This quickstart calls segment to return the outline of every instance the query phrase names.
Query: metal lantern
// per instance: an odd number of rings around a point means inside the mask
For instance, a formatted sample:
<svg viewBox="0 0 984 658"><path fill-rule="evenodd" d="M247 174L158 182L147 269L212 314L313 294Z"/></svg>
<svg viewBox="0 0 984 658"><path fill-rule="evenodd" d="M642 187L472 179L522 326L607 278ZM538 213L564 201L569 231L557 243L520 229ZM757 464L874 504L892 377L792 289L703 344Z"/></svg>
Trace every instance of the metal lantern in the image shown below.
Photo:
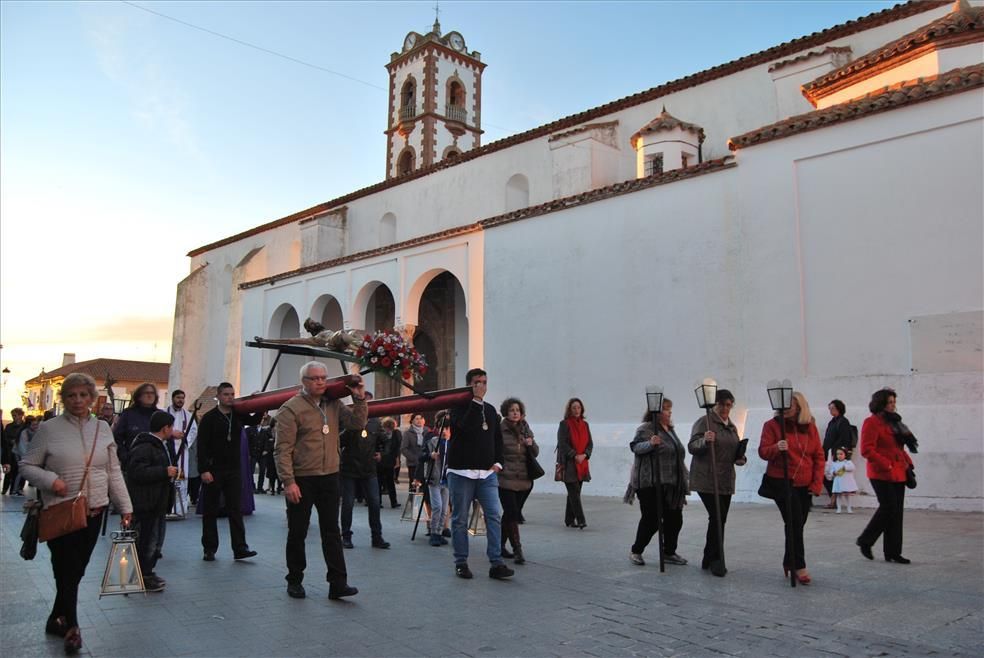
<svg viewBox="0 0 984 658"><path fill-rule="evenodd" d="M652 385L648 385L646 389L647 408L650 413L658 413L662 410L664 394L662 386Z"/></svg>
<svg viewBox="0 0 984 658"><path fill-rule="evenodd" d="M473 500L473 504L468 527L468 534L475 536L486 535L486 528L484 512L478 500Z"/></svg>
<svg viewBox="0 0 984 658"><path fill-rule="evenodd" d="M111 595L128 595L134 593L145 593L145 588L137 554L136 540L138 535L137 531L126 529L111 532L112 544L100 591L100 597Z"/></svg>
<svg viewBox="0 0 984 658"><path fill-rule="evenodd" d="M700 408L707 409L711 408L715 405L718 386L715 380L711 378L705 378L695 389L695 394Z"/></svg>
<svg viewBox="0 0 984 658"><path fill-rule="evenodd" d="M793 384L789 379L785 379L781 382L774 379L768 382L767 389L771 406L774 411L784 411L792 407Z"/></svg>
<svg viewBox="0 0 984 658"><path fill-rule="evenodd" d="M416 520L418 511L423 503L424 495L422 491L416 491L410 493L407 497L402 511L400 521L414 522ZM429 521L430 517L428 507L424 505L424 509L421 518L424 522Z"/></svg>

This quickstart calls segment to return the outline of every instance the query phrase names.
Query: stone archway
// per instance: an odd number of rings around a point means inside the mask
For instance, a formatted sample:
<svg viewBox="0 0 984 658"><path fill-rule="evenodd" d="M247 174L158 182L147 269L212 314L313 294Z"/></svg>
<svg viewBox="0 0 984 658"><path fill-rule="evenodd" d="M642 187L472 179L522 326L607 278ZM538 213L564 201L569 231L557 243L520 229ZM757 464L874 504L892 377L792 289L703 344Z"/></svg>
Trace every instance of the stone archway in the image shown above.
<svg viewBox="0 0 984 658"><path fill-rule="evenodd" d="M268 329L267 336L274 338L297 338L301 336L301 323L297 312L292 305L284 303L278 307L271 318ZM278 361L274 381L270 382L272 388L281 388L299 384L299 369L307 360L304 356L283 354ZM275 352L270 352L275 356Z"/></svg>
<svg viewBox="0 0 984 658"><path fill-rule="evenodd" d="M393 294L385 284L377 283L369 298L366 308L365 325L368 334L378 330L394 328L395 318L395 303ZM402 386L388 377L382 376L374 376L373 391L376 398L392 397L403 394Z"/></svg>
<svg viewBox="0 0 984 658"><path fill-rule="evenodd" d="M419 301L418 322L414 339L415 348L427 357L430 369L426 383L429 390L451 388L463 383L464 374L467 369L468 347L468 335L464 291L455 276L446 270L433 276L424 289Z"/></svg>

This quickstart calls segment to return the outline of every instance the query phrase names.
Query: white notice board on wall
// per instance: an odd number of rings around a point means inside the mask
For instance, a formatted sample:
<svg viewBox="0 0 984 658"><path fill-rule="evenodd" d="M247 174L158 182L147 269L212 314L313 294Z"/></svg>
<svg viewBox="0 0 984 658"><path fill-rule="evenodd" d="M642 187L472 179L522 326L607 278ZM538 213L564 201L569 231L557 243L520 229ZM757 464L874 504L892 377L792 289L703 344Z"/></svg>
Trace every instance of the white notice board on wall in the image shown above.
<svg viewBox="0 0 984 658"><path fill-rule="evenodd" d="M911 345L912 373L973 372L984 372L984 310L912 317L909 321Z"/></svg>

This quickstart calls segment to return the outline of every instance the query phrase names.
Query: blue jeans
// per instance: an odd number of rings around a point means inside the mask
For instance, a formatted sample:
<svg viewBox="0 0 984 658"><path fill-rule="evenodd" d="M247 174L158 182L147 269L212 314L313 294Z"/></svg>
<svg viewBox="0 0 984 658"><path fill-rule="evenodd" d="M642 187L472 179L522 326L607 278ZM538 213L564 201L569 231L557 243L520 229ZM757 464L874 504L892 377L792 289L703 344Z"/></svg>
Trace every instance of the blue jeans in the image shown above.
<svg viewBox="0 0 984 658"><path fill-rule="evenodd" d="M466 563L469 554L468 521L473 499L478 501L484 512L486 528L487 556L492 565L503 564L501 556L501 511L498 493L498 481L495 473L482 480L473 480L454 473L447 473L452 507L452 545L455 564Z"/></svg>
<svg viewBox="0 0 984 658"><path fill-rule="evenodd" d="M448 487L437 484L430 484L429 490L431 505L431 514L429 528L431 533L440 535L443 530L448 513L450 500Z"/></svg>
<svg viewBox="0 0 984 658"><path fill-rule="evenodd" d="M376 476L363 479L358 479L341 476L342 494L341 523L342 537L352 537L352 516L357 482L362 482L365 489L369 510L369 522L372 541L382 541L382 533L380 517L380 495Z"/></svg>

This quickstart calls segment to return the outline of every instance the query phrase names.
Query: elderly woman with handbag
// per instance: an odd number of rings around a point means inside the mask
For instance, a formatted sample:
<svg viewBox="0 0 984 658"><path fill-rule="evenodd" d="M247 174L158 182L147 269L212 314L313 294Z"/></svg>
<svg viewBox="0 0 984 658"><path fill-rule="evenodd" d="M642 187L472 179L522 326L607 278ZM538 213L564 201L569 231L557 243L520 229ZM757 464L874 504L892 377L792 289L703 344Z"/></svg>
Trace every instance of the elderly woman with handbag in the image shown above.
<svg viewBox="0 0 984 658"><path fill-rule="evenodd" d="M39 519L40 540L48 542L56 587L56 597L45 627L45 632L63 637L65 653L76 653L83 647L77 615L78 588L99 534L102 514L110 501L121 511L123 524L129 525L132 508L116 454L117 445L107 423L91 415L89 410L96 397L96 383L88 374L72 373L64 379L60 393L65 412L41 425L21 463L26 478L40 490L44 506Z"/></svg>
<svg viewBox="0 0 984 658"><path fill-rule="evenodd" d="M520 538L519 521L522 508L533 486L530 457L534 460L539 453L539 447L534 440L532 431L525 418L525 405L517 398L507 398L500 407L503 418L501 424L503 443L503 469L498 475L499 497L503 512L502 517L502 558L512 557L516 564L523 564L525 560ZM505 550L507 539L512 543L513 552Z"/></svg>

